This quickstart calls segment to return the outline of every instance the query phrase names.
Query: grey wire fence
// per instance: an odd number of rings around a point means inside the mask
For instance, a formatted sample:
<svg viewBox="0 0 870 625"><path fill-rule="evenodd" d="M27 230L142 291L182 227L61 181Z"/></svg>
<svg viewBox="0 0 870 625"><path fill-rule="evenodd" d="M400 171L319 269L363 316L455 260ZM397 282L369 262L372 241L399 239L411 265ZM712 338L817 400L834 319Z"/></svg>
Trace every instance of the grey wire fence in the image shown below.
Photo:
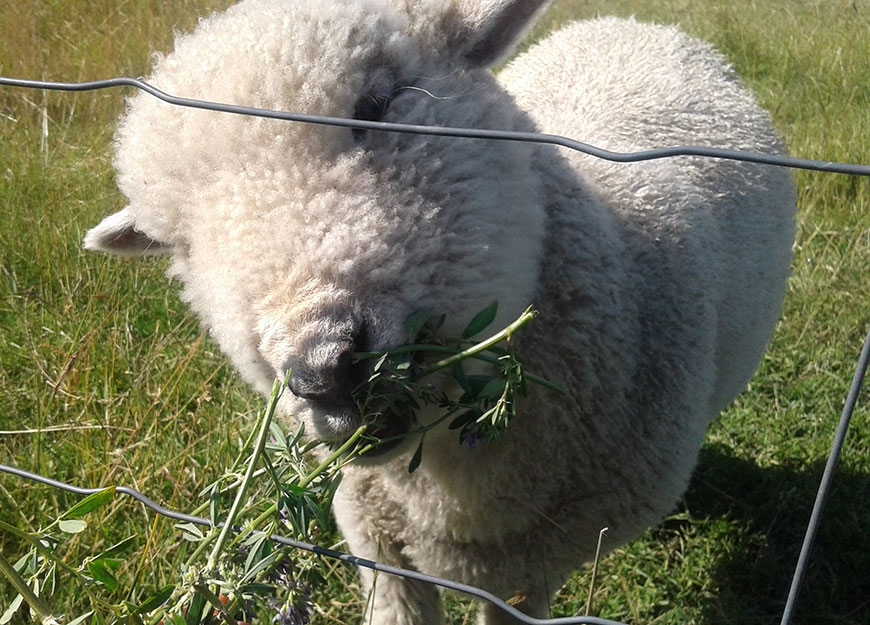
<svg viewBox="0 0 870 625"><path fill-rule="evenodd" d="M613 152L559 135L484 129L409 125L312 115L240 106L180 97L162 91L142 80L126 77L79 83L54 82L0 77L0 86L62 91L89 91L121 87L133 87L173 105L231 114L244 115L295 122L422 135L484 140L526 142L555 145L614 162L629 163L683 156L692 156L725 159L822 172L870 177L870 165L848 164L697 146L674 146L628 153ZM781 619L781 625L790 624L836 470L870 359L870 332L862 348L815 499ZM587 616L546 619L530 617L487 591L468 585L360 558L323 547L272 534L271 539L277 543L387 574L400 576L464 594L488 602L528 625L624 625L615 621ZM114 491L133 497L157 514L177 521L212 527L210 519L177 512L163 507L135 489L119 485ZM0 472L39 483L77 495L84 496L100 492L103 488L85 488L68 484L14 467L0 464Z"/></svg>

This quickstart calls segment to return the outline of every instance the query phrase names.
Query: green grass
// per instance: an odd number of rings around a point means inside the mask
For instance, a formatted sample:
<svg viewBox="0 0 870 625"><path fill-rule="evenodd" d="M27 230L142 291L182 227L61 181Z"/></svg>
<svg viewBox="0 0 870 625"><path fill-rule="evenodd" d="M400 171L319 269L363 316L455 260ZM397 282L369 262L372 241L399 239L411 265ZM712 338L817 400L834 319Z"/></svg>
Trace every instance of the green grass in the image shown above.
<svg viewBox="0 0 870 625"><path fill-rule="evenodd" d="M253 421L255 402L165 282L163 260L121 261L86 255L79 249L83 231L124 202L114 187L109 157L113 123L123 106L123 92L63 94L0 88L0 445L0 461L84 486L131 485L169 507L189 511L200 502L198 493L230 464ZM815 491L870 316L866 298L870 261L870 179L799 171L800 212L793 274L780 327L751 387L713 427L692 486L676 514L635 543L612 554L600 564L594 614L631 623L777 623ZM794 156L870 164L870 2L830 0L661 0L556 0L543 29L576 17L613 13L682 24L685 29L718 45L773 115ZM190 29L197 16L228 3L224 0L0 2L0 75L74 81L146 73L151 51L169 49L173 29ZM858 407L798 608L797 623L869 623L870 617L870 435L866 408ZM68 560L73 563L132 534L137 537L118 573L122 585L109 599L140 598L173 579L189 548L170 524L124 498L115 498L90 527L70 542ZM54 490L0 475L0 521L31 531L49 523L76 500ZM318 597L321 623L356 623L361 609L353 573L341 564L323 563L330 584ZM554 614L569 615L585 609L589 569L571 579L554 607ZM49 602L59 612L75 613L80 593L63 585ZM21 541L0 531L1 552L13 562L25 551ZM466 603L450 600L455 622L471 618ZM15 593L0 581L0 614Z"/></svg>

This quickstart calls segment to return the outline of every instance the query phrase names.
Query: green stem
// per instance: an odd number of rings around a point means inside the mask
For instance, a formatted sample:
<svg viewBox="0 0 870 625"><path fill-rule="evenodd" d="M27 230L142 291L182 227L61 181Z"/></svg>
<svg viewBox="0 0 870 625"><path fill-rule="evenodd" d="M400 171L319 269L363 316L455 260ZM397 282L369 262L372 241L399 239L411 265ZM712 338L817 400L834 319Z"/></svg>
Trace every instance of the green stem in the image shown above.
<svg viewBox="0 0 870 625"><path fill-rule="evenodd" d="M367 429L367 425L362 425L340 447L301 481L299 485L300 488L305 488L315 479L340 458L353 448L356 443L365 433Z"/></svg>
<svg viewBox="0 0 870 625"><path fill-rule="evenodd" d="M370 352L354 352L353 357L354 363L363 360L370 360L382 357L386 353L393 355L397 355L421 352L425 351L452 354L456 353L456 349L446 345L420 344L408 344L389 349L387 352L382 351Z"/></svg>
<svg viewBox="0 0 870 625"><path fill-rule="evenodd" d="M218 491L221 496L235 489L243 482L243 478L238 478L238 479L229 484ZM202 514L209 506L210 502L206 500L191 511L189 514L197 516ZM266 472L266 468L260 468L254 473L253 478L257 478ZM248 441L242 449L247 449L250 441ZM229 469L227 473L232 473L235 469Z"/></svg>
<svg viewBox="0 0 870 625"><path fill-rule="evenodd" d="M425 375L433 373L452 366L457 363L468 358L490 349L499 343L510 338L512 334L534 318L536 314L530 307L516 320L496 334L485 340L449 357L441 360L435 363L425 371Z"/></svg>
<svg viewBox="0 0 870 625"><path fill-rule="evenodd" d="M252 429L249 433L246 439L240 448L239 453L232 465L227 471L227 473L236 473L243 462L245 457L245 451L251 446L257 431L256 429ZM270 397L270 404L272 401L272 397ZM275 392L274 385L273 387L273 393ZM276 385L278 382L276 379ZM268 404L266 409L268 410Z"/></svg>
<svg viewBox="0 0 870 625"><path fill-rule="evenodd" d="M194 550L185 562L185 569L193 564L200 556L212 543L218 534L218 530L213 525L211 531L201 539Z"/></svg>
<svg viewBox="0 0 870 625"><path fill-rule="evenodd" d="M206 570L211 571L216 568L218 559L229 536L232 531L234 521L243 505L255 471L258 460L263 451L270 432L270 426L283 386L280 380L275 380L268 405L262 416L254 450L247 467L246 472L222 529L207 561L207 566Z"/></svg>
<svg viewBox="0 0 870 625"><path fill-rule="evenodd" d="M383 357L385 354L396 355L423 352L432 352L450 354L448 358L442 359L420 374L420 378L448 367L468 358L474 358L496 366L502 365L498 359L483 353L509 337L537 315L530 307L514 322L495 335L462 351L457 352L456 348L444 345L418 344L403 345L384 352L356 352L353 357L355 362ZM566 391L559 386L543 377L529 373L525 373L526 378L533 383L564 395Z"/></svg>
<svg viewBox="0 0 870 625"><path fill-rule="evenodd" d="M52 615L50 607L38 596L36 595L2 553L0 551L0 570L17 592L22 596L30 608L35 612L41 623L45 624L58 622Z"/></svg>
<svg viewBox="0 0 870 625"><path fill-rule="evenodd" d="M324 461L319 465L315 469L299 482L298 487L304 489L308 486L320 475L350 450L366 432L367 426L363 425L358 428L350 438L344 443ZM278 510L277 504L273 503L252 521L246 525L245 530L238 535L236 542L243 540L245 536L275 515ZM305 528L296 528L304 531Z"/></svg>
<svg viewBox="0 0 870 625"><path fill-rule="evenodd" d="M78 578L80 575L77 569L71 566L55 555L51 550L46 548L40 540L29 533L23 531L0 520L0 529L18 536L31 544L35 550L39 552L45 560L52 561L65 571Z"/></svg>
<svg viewBox="0 0 870 625"><path fill-rule="evenodd" d="M426 373L434 372L450 366L461 360L476 356L508 338L516 331L534 318L537 313L529 307L516 320L496 334L458 353L454 348L442 345L422 344L414 344L404 345L391 349L386 352L358 352L353 355L355 361L374 359L382 356L386 353L397 355L426 351L452 354L451 356L435 363Z"/></svg>

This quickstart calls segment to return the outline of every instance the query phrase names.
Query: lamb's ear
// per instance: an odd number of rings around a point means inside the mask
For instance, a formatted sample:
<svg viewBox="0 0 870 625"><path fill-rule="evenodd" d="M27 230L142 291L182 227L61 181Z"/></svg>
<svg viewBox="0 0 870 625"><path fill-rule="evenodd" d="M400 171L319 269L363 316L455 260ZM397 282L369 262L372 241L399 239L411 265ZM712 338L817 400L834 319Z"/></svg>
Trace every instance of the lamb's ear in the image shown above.
<svg viewBox="0 0 870 625"><path fill-rule="evenodd" d="M457 38L451 37L460 49L466 62L475 67L489 67L507 59L524 36L550 4L550 0L457 0L453 8L459 14L446 18L451 22L458 17L462 25L452 33ZM454 22L453 27L459 26ZM448 29L452 26L445 24Z"/></svg>
<svg viewBox="0 0 870 625"><path fill-rule="evenodd" d="M105 218L98 225L87 232L84 241L84 248L90 251L104 252L124 256L133 256L152 255L168 253L172 251L172 246L154 240L135 228L135 224L129 209L125 208L120 211Z"/></svg>

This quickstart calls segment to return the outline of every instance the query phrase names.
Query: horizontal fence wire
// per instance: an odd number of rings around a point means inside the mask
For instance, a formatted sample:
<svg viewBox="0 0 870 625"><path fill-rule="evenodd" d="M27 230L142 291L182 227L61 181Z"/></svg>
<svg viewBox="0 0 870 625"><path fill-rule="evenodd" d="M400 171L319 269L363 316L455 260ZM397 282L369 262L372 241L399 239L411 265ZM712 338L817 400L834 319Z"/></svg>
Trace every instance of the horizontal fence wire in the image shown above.
<svg viewBox="0 0 870 625"><path fill-rule="evenodd" d="M870 177L870 165L850 164L699 146L676 146L625 153L611 151L559 135L501 130L400 124L304 114L227 104L176 96L165 92L139 79L124 77L77 83L41 81L0 76L0 85L14 87L72 92L92 91L120 87L134 87L172 105L218 112L296 122L410 134L484 140L526 142L559 146L612 162L631 163L683 156L714 158L822 172ZM867 334L819 487L783 612L781 625L790 623L818 528L862 384L870 361L870 333ZM529 625L624 625L616 621L586 616L541 619L528 616L494 595L479 588L409 570L393 567L326 548L272 534L271 540L284 545L380 572L430 584L479 599L494 605L518 620ZM159 515L178 521L211 527L211 520L174 511L163 507L135 489L121 486L114 490L132 497ZM81 496L99 492L105 489L77 487L17 468L0 464L0 471Z"/></svg>
<svg viewBox="0 0 870 625"><path fill-rule="evenodd" d="M788 625L791 621L816 534L821 522L822 514L845 441L847 432L870 361L870 332L868 332L861 351L820 484L795 570L780 625ZM429 584L467 595L492 604L527 625L624 625L623 623L597 617L583 616L541 619L526 615L495 595L479 588L426 574L383 564L323 547L277 535L269 535L270 539L276 543L379 572ZM157 514L176 521L209 527L215 526L209 519L179 512L161 506L136 489L124 486L116 486L114 491L132 497ZM15 467L0 464L0 472L5 473L80 496L85 496L101 492L104 488L85 488L72 485ZM259 536L264 532L255 531Z"/></svg>
<svg viewBox="0 0 870 625"><path fill-rule="evenodd" d="M630 163L682 156L694 156L723 159L840 174L870 176L870 165L840 163L745 151L698 146L674 146L626 153L607 150L564 136L530 132L389 123L296 113L227 104L176 96L165 92L140 79L121 77L89 82L54 82L0 77L0 85L58 91L90 91L127 86L134 87L172 105L218 112L296 122L371 130L444 137L538 143L564 147L602 159L622 163Z"/></svg>
<svg viewBox="0 0 870 625"><path fill-rule="evenodd" d="M376 571L438 586L448 590L467 595L492 604L519 620L530 625L625 625L619 622L595 617L584 616L543 619L528 616L493 594L479 588L411 570L395 567L347 554L331 549L273 534L269 538L279 544L310 552L320 556L338 560ZM174 511L161 506L142 493L130 487L116 486L114 491L132 497L156 513L172 520L208 527L214 527L213 523L208 519ZM90 495L105 490L104 488L84 488L72 485L11 466L0 464L0 472L6 473L67 492L82 496ZM263 535L263 531L253 531L253 535ZM232 528L237 532L243 528Z"/></svg>

